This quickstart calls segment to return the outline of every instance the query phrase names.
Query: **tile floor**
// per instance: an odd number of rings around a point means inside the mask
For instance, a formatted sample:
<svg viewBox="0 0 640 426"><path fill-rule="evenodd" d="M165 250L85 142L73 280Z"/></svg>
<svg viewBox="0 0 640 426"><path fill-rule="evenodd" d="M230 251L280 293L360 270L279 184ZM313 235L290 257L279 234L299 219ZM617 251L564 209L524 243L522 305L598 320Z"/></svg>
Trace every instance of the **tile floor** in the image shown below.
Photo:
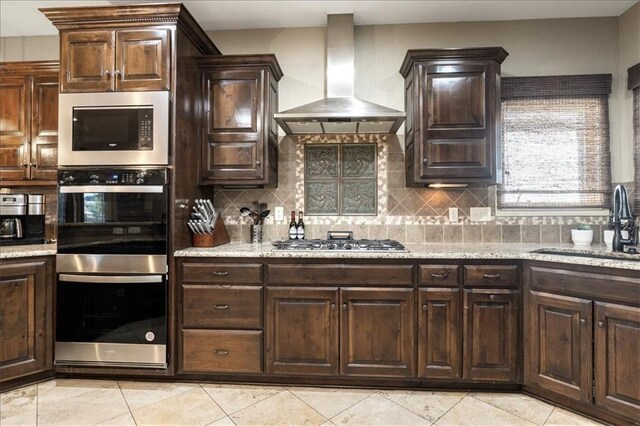
<svg viewBox="0 0 640 426"><path fill-rule="evenodd" d="M163 424L180 425L429 425L592 425L598 424L585 418L521 394L376 390L298 387L286 387L121 381L74 380L53 380L0 394L0 426L19 425L155 425Z"/></svg>

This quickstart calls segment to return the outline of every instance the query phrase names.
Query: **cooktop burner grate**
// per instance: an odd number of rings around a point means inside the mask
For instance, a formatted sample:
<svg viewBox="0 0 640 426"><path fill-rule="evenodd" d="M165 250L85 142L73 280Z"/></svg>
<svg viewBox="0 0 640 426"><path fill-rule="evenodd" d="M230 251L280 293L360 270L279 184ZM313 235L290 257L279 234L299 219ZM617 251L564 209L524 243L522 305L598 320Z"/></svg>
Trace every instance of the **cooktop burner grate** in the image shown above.
<svg viewBox="0 0 640 426"><path fill-rule="evenodd" d="M360 240L352 239L334 239L330 240L312 239L310 240L291 240L275 241L272 243L275 251L343 251L366 252L406 252L408 251L400 242L393 240L372 240L364 239Z"/></svg>

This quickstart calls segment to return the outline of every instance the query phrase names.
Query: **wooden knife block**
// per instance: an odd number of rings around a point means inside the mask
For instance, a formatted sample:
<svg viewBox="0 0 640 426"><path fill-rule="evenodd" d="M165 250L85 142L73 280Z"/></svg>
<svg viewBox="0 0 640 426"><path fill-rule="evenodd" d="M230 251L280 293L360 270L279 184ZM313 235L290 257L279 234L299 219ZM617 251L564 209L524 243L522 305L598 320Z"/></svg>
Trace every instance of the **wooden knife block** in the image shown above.
<svg viewBox="0 0 640 426"><path fill-rule="evenodd" d="M193 234L193 247L213 247L229 243L230 239L223 221L221 214L218 214L214 224L214 229L212 234Z"/></svg>

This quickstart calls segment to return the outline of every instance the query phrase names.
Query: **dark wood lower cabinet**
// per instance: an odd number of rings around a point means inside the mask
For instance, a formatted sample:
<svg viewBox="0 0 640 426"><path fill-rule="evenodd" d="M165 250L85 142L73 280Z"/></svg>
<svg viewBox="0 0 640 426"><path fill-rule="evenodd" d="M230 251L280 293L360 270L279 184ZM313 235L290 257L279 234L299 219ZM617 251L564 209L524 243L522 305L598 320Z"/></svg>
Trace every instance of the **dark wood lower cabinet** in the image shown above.
<svg viewBox="0 0 640 426"><path fill-rule="evenodd" d="M352 375L414 377L414 289L399 289L370 288L362 289L348 288L341 290L342 311L341 316L341 373Z"/></svg>
<svg viewBox="0 0 640 426"><path fill-rule="evenodd" d="M437 379L461 379L462 335L460 305L461 292L459 288L449 289L440 288L419 289L418 316L418 376Z"/></svg>
<svg viewBox="0 0 640 426"><path fill-rule="evenodd" d="M529 347L526 357L528 361L525 366L525 380L529 383L578 401L590 402L592 397L592 334L591 301L578 298L531 291L530 295Z"/></svg>
<svg viewBox="0 0 640 426"><path fill-rule="evenodd" d="M518 291L497 289L485 290L464 290L463 337L464 335L463 375L464 379L515 382L518 377L518 350L519 336Z"/></svg>
<svg viewBox="0 0 640 426"><path fill-rule="evenodd" d="M266 369L268 373L286 374L335 375L339 373L338 356L338 288L311 288L282 287L278 288L266 288Z"/></svg>
<svg viewBox="0 0 640 426"><path fill-rule="evenodd" d="M595 387L595 404L611 411L620 413L630 418L640 421L640 309L616 304L595 302L595 309Z"/></svg>
<svg viewBox="0 0 640 426"><path fill-rule="evenodd" d="M0 388L3 382L52 369L52 261L48 259L34 258L15 261L10 259L2 260L0 267Z"/></svg>

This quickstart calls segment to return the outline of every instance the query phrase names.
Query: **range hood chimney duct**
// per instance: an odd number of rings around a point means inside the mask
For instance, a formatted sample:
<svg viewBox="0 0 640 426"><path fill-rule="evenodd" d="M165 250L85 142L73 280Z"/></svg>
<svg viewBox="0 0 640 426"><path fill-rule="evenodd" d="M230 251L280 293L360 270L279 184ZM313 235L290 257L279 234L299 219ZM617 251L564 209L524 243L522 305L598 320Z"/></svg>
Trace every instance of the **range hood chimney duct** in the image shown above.
<svg viewBox="0 0 640 426"><path fill-rule="evenodd" d="M327 23L326 98L318 101L275 114L275 119L288 135L305 134L349 134L358 133L381 134L395 134L405 119L406 113L359 99L355 95L355 72L354 49L353 14L328 15Z"/></svg>

